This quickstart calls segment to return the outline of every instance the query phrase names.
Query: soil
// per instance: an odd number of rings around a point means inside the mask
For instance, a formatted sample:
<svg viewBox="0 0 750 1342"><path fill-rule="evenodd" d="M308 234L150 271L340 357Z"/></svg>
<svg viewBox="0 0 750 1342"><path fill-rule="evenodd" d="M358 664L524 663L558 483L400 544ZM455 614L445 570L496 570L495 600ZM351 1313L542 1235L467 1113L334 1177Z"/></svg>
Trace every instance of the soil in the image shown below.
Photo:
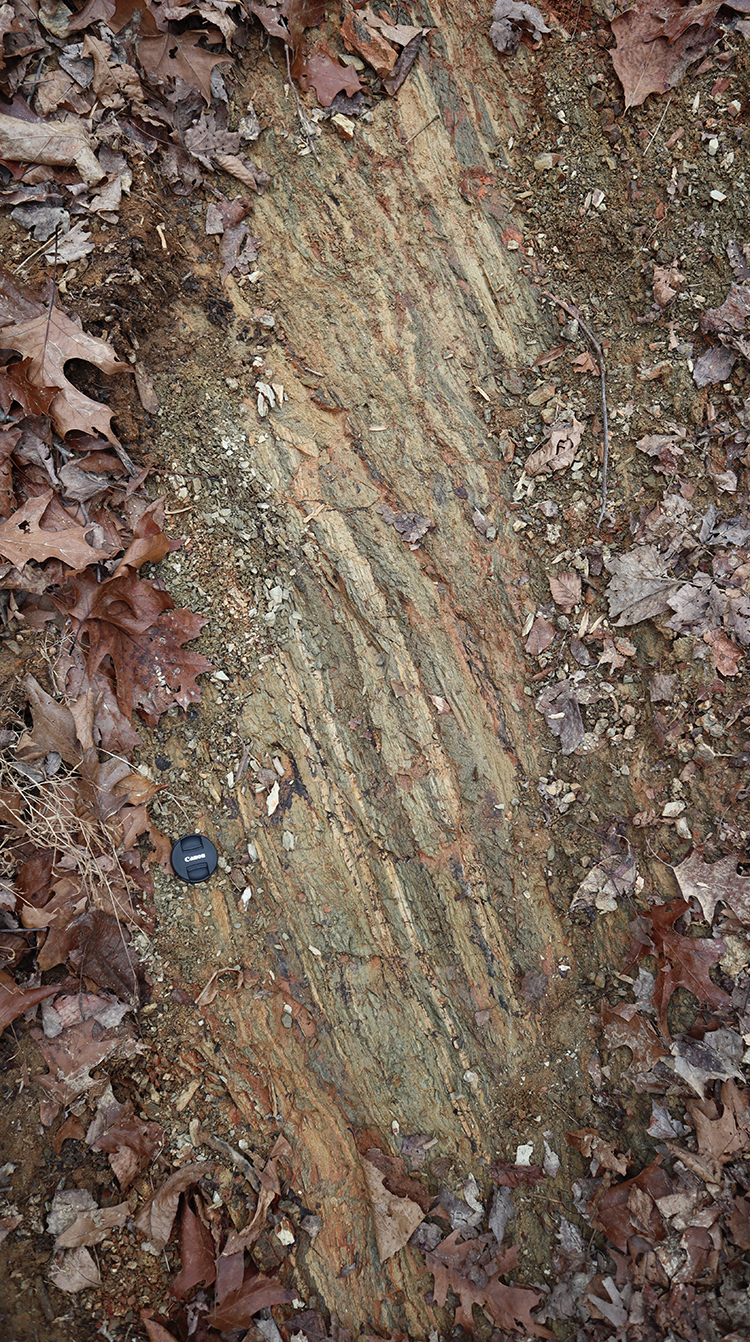
<svg viewBox="0 0 750 1342"><path fill-rule="evenodd" d="M395 629L403 616L364 592L356 621L351 612L355 561L343 545L335 563L330 541L341 514L366 553L365 526L383 501L436 517L442 488L450 502L415 554L392 543L454 608L498 737L511 698L529 740L493 793L471 751L453 750L463 789L477 806L475 861L441 877L428 832L447 803L436 796L419 845L372 830L365 856L400 869L404 889L427 892L426 872L471 913L478 945L484 906L492 902L515 953L516 1024L477 1043L455 1036L462 1063L442 1102L466 1139L444 1138L421 1174L431 1192L473 1170L486 1192L486 1146L478 1147L477 1121L502 1159L544 1132L564 1163L554 1197L517 1190L520 1282L549 1281L558 1213L577 1219L570 1188L583 1166L564 1138L572 1127L613 1129L639 1160L651 1159L650 1099L621 1090L616 1058L603 1080L592 1011L603 995L617 1001L633 903L583 926L567 916L572 895L601 852L603 832L671 799L685 800L689 835L669 823L628 831L647 888L675 895L670 869L699 841L713 857L747 842L750 825L742 774L725 767L748 736L746 681L724 679L649 622L624 631L637 649L621 671L594 667L587 676L603 693L586 718L599 743L590 754L562 757L532 703L542 686L569 667L567 652L525 657L518 642L528 614L541 610L565 636L580 616L556 612L546 578L555 557L583 572L589 624L606 617L606 572L589 559L629 548L631 520L661 499L666 485L634 442L672 420L697 428L709 413L732 422L750 389L741 359L725 387L696 388L689 363L703 350L699 314L724 302L732 277L725 244L745 235L747 122L731 108L748 61L740 43L728 86L717 94L715 64L626 116L608 54L609 28L585 3L557 10L561 30L501 63L480 31L472 56L492 121L516 124L502 141L485 128L492 163L462 153L459 121L429 126L429 61L395 101L378 101L352 148L326 123L311 156L298 136L293 100L254 32L231 97L235 115L251 98L265 128L257 156L274 180L253 211L261 248L257 283L222 283L213 239L204 236L205 197L175 199L149 166L139 170L116 227L101 226L93 259L68 269L60 288L69 310L144 366L159 395L158 415L144 412L132 381L79 370L80 385L109 402L130 455L151 467L152 492L166 495L171 534L184 542L158 568L175 601L208 617L197 647L213 662L199 705L141 730L140 769L165 787L152 811L169 835L203 830L218 842L221 869L209 884L187 888L158 873L156 934L140 944L152 981L139 1065L111 1075L116 1093L168 1130L163 1171L192 1155L199 1128L262 1157L296 1113L310 1113L310 1157L282 1206L296 1228L292 1249L267 1245L308 1307L335 1308L348 1328L426 1334L418 1259L374 1301L350 1214L335 1198L337 1153L322 1170L322 1094L330 1097L338 1128L442 1132L433 1090L416 1097L397 1041L399 976L418 948L396 947L363 991L378 999L392 1109L380 1108L378 1061L355 1082L321 1004L327 985L338 995L364 951L337 904L338 869L313 865L327 829L335 830L343 864L358 863L356 793L300 826L309 781L294 743L308 733L362 782L370 815L419 783L404 764L386 784L368 781L385 741L361 691L362 666L347 666L321 632L319 610L327 603L343 641L366 608ZM23 1022L7 1033L1 1135L3 1195L25 1218L4 1244L3 1336L22 1342L142 1338L141 1308L168 1317L177 1246L154 1259L127 1226L98 1248L102 1291L63 1296L45 1280L52 1247L43 1219L59 1180L93 1190L102 1205L121 1200L107 1163L42 1128L34 1077L43 1067ZM423 415L444 459L442 483L426 478L414 441L390 428L399 396L419 396L420 334L407 290L396 313L372 258L368 196L379 198L399 281L438 247L476 324L486 319L451 239L465 233L482 259L484 289L502 316L512 264L527 318L512 314L518 354L480 357L437 306L430 315L443 402ZM551 402L572 410L589 425L583 469L518 485L527 453L541 443L543 404L532 393L549 382ZM570 367L568 313L540 297L542 288L579 307L606 352L610 422L609 513L601 529L600 379ZM0 691L10 720L18 678L39 655L35 636L15 633L0 645ZM678 728L667 745L655 732L647 685L655 670L679 676ZM701 509L717 497L707 447L691 449L681 471ZM416 587L400 594L429 683L429 612ZM686 279L667 314L652 308L653 266L677 265ZM288 395L286 407L260 420L256 406L257 359ZM309 1212L338 1221L325 1266L298 1223ZM436 1001L464 997L469 1016L485 1008L445 957ZM492 198L506 211L504 269L482 242ZM253 779L278 761L280 810L271 815ZM242 1202L242 1178L218 1157L217 1197ZM321 692L294 682L300 638L315 674L330 673ZM0 242L12 265L20 265L30 246L4 217ZM494 844L515 870L507 886L494 884L482 855ZM477 506L492 517L498 539L453 525ZM218 998L202 1012L193 1002L216 968L227 969ZM472 1119L474 1058L496 1070ZM343 303L358 312L364 334L353 353ZM350 1262L349 1307L329 1297ZM348 1026L370 1056L372 1036L355 1012ZM707 737L718 760L684 769ZM400 653L380 644L393 685ZM40 286L48 271L32 261L23 273ZM388 907L362 877L361 900ZM392 495L400 474L423 487ZM565 355L549 366L536 361L558 344ZM450 1315L434 1306L432 1316L445 1335ZM303 866L314 869L318 893L303 884ZM201 1083L183 1109L179 1100L194 1079ZM540 948L523 925L538 918ZM424 195L408 200L420 172ZM309 720L295 718L309 694Z"/></svg>

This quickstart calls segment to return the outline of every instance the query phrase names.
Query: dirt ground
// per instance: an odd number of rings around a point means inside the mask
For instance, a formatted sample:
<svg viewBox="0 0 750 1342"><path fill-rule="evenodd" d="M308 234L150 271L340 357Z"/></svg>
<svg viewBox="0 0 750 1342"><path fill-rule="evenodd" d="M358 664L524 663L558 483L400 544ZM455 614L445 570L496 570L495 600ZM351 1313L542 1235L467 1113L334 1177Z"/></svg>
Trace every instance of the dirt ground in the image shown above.
<svg viewBox="0 0 750 1342"><path fill-rule="evenodd" d="M256 849L272 821L250 778L277 759L293 791L304 792L284 720L257 733L264 686L306 615L309 584L337 586L315 532L324 508L360 506L332 449L328 485L318 473L290 504L272 462L285 449L256 411L256 359L289 394L296 433L307 413L313 441L340 423L320 402L335 393L357 424L381 423L376 402L356 403L334 301L304 346L299 337L301 253L317 274L330 263L376 311L377 287L357 267L357 202L341 195L355 180L352 155L362 156L362 191L374 189L367 172L395 176L421 109L408 101L377 101L359 147L342 144L329 124L315 143L320 163L300 150L294 107L256 32L237 70L234 109L252 100L265 128L256 155L273 180L252 216L261 245L256 283L221 282L213 239L204 236L205 198L174 198L152 169L142 168L116 226L102 226L93 258L67 270L62 293L88 329L138 357L155 384L160 410L147 415L130 379L98 379L93 395L107 392L121 438L137 462L151 466L150 489L166 495L169 532L183 542L158 568L175 601L208 617L197 646L216 668L204 678L201 704L141 730L140 769L165 787L151 810L168 835L201 830L215 838L222 858L215 881L189 889L158 873L154 938L140 940L153 988L141 1020L143 1055L110 1076L116 1091L169 1132L164 1171L192 1155L200 1129L262 1158L287 1119L292 1098L275 1078L273 1050L255 1056L236 1014L284 1013L269 970L295 983L293 943L310 937L274 896L276 877ZM519 270L542 304L544 289L580 309L606 352L610 424L609 513L599 530L601 401L599 377L571 367L568 313L548 300L525 332L525 359L482 373L468 350L445 349L446 364L463 360L476 417L486 428L484 509L502 535L481 541L507 597L508 681L530 703L552 674L574 670L552 650L514 662L514 649L529 614L539 612L565 633L573 623L552 604L547 577L555 556L582 573L589 625L607 620L605 559L630 547L631 534L671 486L634 443L673 420L697 431L679 471L698 515L718 498L707 419L736 425L749 391L747 366L740 359L726 385L697 389L690 368L704 346L698 317L724 301L732 278L726 244L747 237L747 121L729 105L740 93L748 59L742 46L720 93L716 65L626 116L608 53L609 28L585 3L558 8L561 32L501 65L482 33L475 39L504 96L511 80L518 129L492 150L492 172L471 165L446 178L442 199L414 202L414 218L391 221L416 254L421 219L450 210L466 231L493 192L508 206ZM524 979L515 1084L491 1101L495 1150L504 1159L542 1130L564 1163L555 1196L519 1189L520 1282L549 1280L558 1212L576 1218L571 1186L583 1166L564 1138L570 1128L606 1126L645 1163L656 1149L646 1132L651 1099L622 1089L616 1059L604 1079L592 1014L602 998L618 1001L633 901L591 923L568 917L571 896L600 855L603 833L672 800L685 802L686 827L669 820L627 830L648 889L674 896L670 867L700 843L709 859L746 846L750 825L745 775L750 706L745 677L722 678L682 640L646 622L624 631L636 648L621 668L601 666L588 676L603 692L585 717L598 742L589 754L563 756L537 714L537 747L548 759L546 775L518 769L504 849L538 865L563 936L545 970L554 980L554 1006ZM59 1180L94 1191L102 1206L118 1200L107 1161L66 1141L58 1152L39 1121L38 1052L22 1022L5 1033L0 1127L1 1195L25 1220L5 1242L0 1332L14 1342L142 1339L141 1309L169 1317L169 1282L180 1261L176 1244L151 1257L127 1225L97 1249L102 1290L64 1296L45 1280L52 1247L43 1216ZM593 428L582 468L518 485L526 453L541 442L542 411L556 397ZM309 1213L326 1218L326 1202L301 1184L279 1204L298 1237L290 1251L268 1236L267 1252L308 1307L328 1309L300 1222ZM38 656L35 636L12 633L0 643L2 689L11 719L15 683ZM653 266L678 267L685 280L666 316L652 305ZM668 723L655 724L648 683L656 672L679 677ZM276 1050L302 1048L313 1000L299 993L292 1029L276 1029ZM467 1151L444 1148L441 1167L421 1172L429 1189L468 1173ZM366 1330L409 1327L409 1306L392 1299L379 1317L345 1320ZM219 997L202 1014L193 1001L216 968L245 970L246 987L228 973ZM242 1176L218 1156L216 1198L242 1205ZM445 465L450 489L480 508L478 483L455 460ZM441 581L440 548L464 543L429 532L417 561ZM21 263L30 244L4 216L0 245L13 266ZM441 125L424 128L414 145L439 170ZM357 713L343 674L331 712L350 724ZM322 941L333 931L323 892L313 920ZM380 434L378 452L408 453L408 443ZM409 360L404 333L394 334L393 361ZM48 270L31 261L25 274L40 285ZM364 1102L353 1100L350 1122L364 1124ZM520 944L519 971L539 966ZM358 451L378 484L367 440ZM449 1329L449 1314L434 1307L440 1332ZM91 369L80 369L81 385L93 389ZM560 344L558 362L537 362ZM327 361L308 365L313 349Z"/></svg>

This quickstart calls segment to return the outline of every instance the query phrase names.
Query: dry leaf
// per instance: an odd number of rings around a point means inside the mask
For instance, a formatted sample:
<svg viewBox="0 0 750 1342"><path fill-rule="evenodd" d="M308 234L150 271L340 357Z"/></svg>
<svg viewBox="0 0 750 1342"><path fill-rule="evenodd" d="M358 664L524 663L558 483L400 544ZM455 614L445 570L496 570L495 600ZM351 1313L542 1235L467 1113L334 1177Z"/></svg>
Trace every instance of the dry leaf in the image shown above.
<svg viewBox="0 0 750 1342"><path fill-rule="evenodd" d="M129 365L119 361L113 349L106 341L87 335L55 306L52 311L14 325L4 326L2 334L4 346L30 359L28 378L37 387L55 387L59 390L49 409L56 429L63 438L73 430L102 435L118 446L111 429L112 412L104 405L91 399L79 391L65 377L64 366L67 360L80 359L93 364L106 373L129 371Z"/></svg>
<svg viewBox="0 0 750 1342"><path fill-rule="evenodd" d="M252 0L247 7L260 21L269 34L280 38L295 51L299 47L304 29L321 24L325 17L325 0L281 0L281 4L274 0L273 6L260 3L256 0ZM293 75L298 72L293 68Z"/></svg>
<svg viewBox="0 0 750 1342"><path fill-rule="evenodd" d="M248 1328L251 1324L254 1316L264 1309L291 1302L294 1296L278 1283L261 1273L251 1273L237 1290L229 1292L206 1318L208 1324L224 1333Z"/></svg>
<svg viewBox="0 0 750 1342"><path fill-rule="evenodd" d="M145 1328L148 1335L149 1342L178 1342L173 1333L168 1330L156 1321L149 1317L146 1312L141 1310L141 1320Z"/></svg>
<svg viewBox="0 0 750 1342"><path fill-rule="evenodd" d="M413 513L396 513L387 505L381 505L376 510L383 518L386 523L393 526L406 542L413 548L417 548L422 538L434 524L429 518Z"/></svg>
<svg viewBox="0 0 750 1342"><path fill-rule="evenodd" d="M127 1201L113 1206L102 1208L93 1208L89 1211L78 1213L74 1221L56 1238L55 1249L67 1248L71 1249L98 1244L105 1240L112 1229L124 1226L130 1215L130 1209Z"/></svg>
<svg viewBox="0 0 750 1342"><path fill-rule="evenodd" d="M592 1129L583 1129L567 1133L567 1141L578 1150L587 1159L594 1159L605 1169L624 1176L633 1159L621 1154L617 1154L613 1146L605 1141L598 1132Z"/></svg>
<svg viewBox="0 0 750 1342"><path fill-rule="evenodd" d="M140 995L139 964L129 949L130 935L120 920L110 914L95 909L83 913L72 920L68 927L66 937L67 945L66 956L82 976L92 980L100 986L114 992L127 1003L137 1001Z"/></svg>
<svg viewBox="0 0 750 1342"><path fill-rule="evenodd" d="M201 697L195 677L212 668L204 655L184 650L183 644L197 637L206 619L187 610L175 610L170 595L149 581L137 578L131 569L163 553L170 545L157 526L153 534L137 536L114 575L99 584L93 572L72 578L67 590L74 592L77 601L69 612L79 639L84 632L88 641L86 668L89 678L96 677L105 658L110 657L115 670L117 704L128 721L136 709L149 725L155 725L161 715L175 702L185 709Z"/></svg>
<svg viewBox="0 0 750 1342"><path fill-rule="evenodd" d="M234 154L216 154L215 158L217 166L231 175L255 192L262 194L269 182L269 176L244 155Z"/></svg>
<svg viewBox="0 0 750 1342"><path fill-rule="evenodd" d="M172 1280L170 1292L178 1300L186 1300L200 1283L208 1287L217 1279L216 1248L209 1224L206 1219L203 1204L200 1198L186 1195L180 1225L180 1273Z"/></svg>
<svg viewBox="0 0 750 1342"><path fill-rule="evenodd" d="M313 87L321 107L329 107L340 92L344 92L349 98L361 90L362 86L356 71L351 66L344 66L333 60L323 52L315 52L305 58L299 74L299 83L304 92Z"/></svg>
<svg viewBox="0 0 750 1342"><path fill-rule="evenodd" d="M649 695L651 703L671 703L675 699L679 685L678 676L662 673L655 673L649 680Z"/></svg>
<svg viewBox="0 0 750 1342"><path fill-rule="evenodd" d="M668 1039L667 1010L672 996L678 987L686 988L702 1005L718 1011L725 1009L729 1002L728 995L710 979L710 970L721 957L726 948L720 938L695 938L675 933L674 924L688 909L687 901L675 900L667 904L652 906L650 916L638 915L632 924L633 938L629 958L629 964L636 964L646 955L656 955L657 975L654 993L654 1003L662 1033Z"/></svg>
<svg viewBox="0 0 750 1342"><path fill-rule="evenodd" d="M532 656L537 656L548 649L554 640L556 633L555 627L541 615L537 615L531 627L524 650Z"/></svg>
<svg viewBox="0 0 750 1342"><path fill-rule="evenodd" d="M606 592L611 619L618 615L617 625L622 626L641 622L670 610L669 598L682 585L680 581L669 576L670 561L653 545L636 546L625 555L613 556L606 561L606 567L613 575Z"/></svg>
<svg viewBox="0 0 750 1342"><path fill-rule="evenodd" d="M0 114L0 158L15 162L56 166L75 166L86 184L90 186L100 182L105 175L93 152L90 138L81 121L75 120L62 123L47 120L31 121Z"/></svg>
<svg viewBox="0 0 750 1342"><path fill-rule="evenodd" d="M109 1083L98 1100L96 1114L85 1135L86 1142L92 1149L104 1151L108 1154L111 1167L122 1189L126 1190L138 1175L148 1168L156 1154L165 1143L165 1133L159 1124L136 1118L131 1100L121 1104L116 1099Z"/></svg>
<svg viewBox="0 0 750 1342"><path fill-rule="evenodd" d="M164 33L154 37L142 38L138 46L138 60L144 69L163 79L180 79L192 87L199 89L207 105L211 105L211 90L210 85L211 71L219 63L233 60L228 54L215 54L198 45L202 33L189 30L180 34Z"/></svg>
<svg viewBox="0 0 750 1342"><path fill-rule="evenodd" d="M673 870L684 898L697 900L708 923L712 924L718 902L725 902L743 924L750 926L750 877L738 872L738 863L746 861L744 855L734 853L711 864L705 862L699 850L696 850Z"/></svg>
<svg viewBox="0 0 750 1342"><path fill-rule="evenodd" d="M750 311L750 286L744 285L732 284L728 296L720 307L705 310L700 319L700 326L703 334L716 333L730 336L734 333L742 331Z"/></svg>
<svg viewBox="0 0 750 1342"><path fill-rule="evenodd" d="M0 1033L14 1020L31 1008L59 991L59 985L49 985L32 988L21 988L4 972L0 970Z"/></svg>
<svg viewBox="0 0 750 1342"><path fill-rule="evenodd" d="M426 33L430 30L408 24L393 23L375 14L369 7L364 11L363 16L370 27L378 30L390 42L394 42L398 45L405 47L417 37Z"/></svg>
<svg viewBox="0 0 750 1342"><path fill-rule="evenodd" d="M84 756L84 748L78 738L75 720L70 708L56 701L42 689L33 676L29 675L23 680L23 687L27 696L33 722L33 729L22 734L16 748L18 758L29 764L44 757L51 751L57 752L66 763L76 767Z"/></svg>
<svg viewBox="0 0 750 1342"><path fill-rule="evenodd" d="M82 1290L100 1286L100 1276L98 1266L86 1247L79 1248L64 1250L61 1261L54 1261L49 1273L49 1280L56 1288L66 1293L76 1293Z"/></svg>
<svg viewBox="0 0 750 1342"><path fill-rule="evenodd" d="M562 609L568 615L581 600L581 575L573 571L563 570L556 574L550 572L547 576L554 603Z"/></svg>
<svg viewBox="0 0 750 1342"><path fill-rule="evenodd" d="M555 422L549 431L549 439L545 445L534 452L528 457L524 465L525 475L532 477L542 473L550 473L565 469L572 464L584 430L584 423L577 421L574 416L572 424L562 421Z"/></svg>
<svg viewBox="0 0 750 1342"><path fill-rule="evenodd" d="M603 649L601 655L598 660L597 666L609 664L612 671L620 670L625 664L626 659L616 648L614 643L611 637L607 638L605 637Z"/></svg>
<svg viewBox="0 0 750 1342"><path fill-rule="evenodd" d="M710 630L703 634L703 641L711 647L715 669L723 676L730 677L738 674L744 657L742 650L720 630Z"/></svg>
<svg viewBox="0 0 750 1342"><path fill-rule="evenodd" d="M139 397L144 410L149 414L154 415L158 413L160 406L159 400L152 380L145 370L143 363L137 362L134 368L136 385Z"/></svg>
<svg viewBox="0 0 750 1342"><path fill-rule="evenodd" d="M402 50L389 76L383 80L383 89L389 96L394 97L398 92L405 80L420 51L422 43L422 33L412 39ZM423 29L424 33L430 29Z"/></svg>
<svg viewBox="0 0 750 1342"><path fill-rule="evenodd" d="M674 299L685 278L675 264L669 267L654 266L653 293L655 302L664 310Z"/></svg>
<svg viewBox="0 0 750 1342"><path fill-rule="evenodd" d="M50 558L58 559L77 572L111 556L113 549L110 545L98 548L88 542L87 537L93 535L93 527L73 524L61 530L42 528L41 521L53 498L53 492L49 490L27 502L0 525L0 553L20 570L31 560L41 563Z"/></svg>
<svg viewBox="0 0 750 1342"><path fill-rule="evenodd" d="M571 680L566 679L550 686L541 693L535 703L536 710L543 714L553 735L560 738L562 754L567 755L573 752L582 742L585 734L579 705L575 697Z"/></svg>
<svg viewBox="0 0 750 1342"><path fill-rule="evenodd" d="M381 1264L404 1247L416 1228L424 1219L425 1213L420 1206L409 1198L396 1196L385 1188L384 1175L370 1160L363 1159L362 1164L372 1207L375 1237Z"/></svg>
<svg viewBox="0 0 750 1342"><path fill-rule="evenodd" d="M242 980L241 978L242 970L240 965L221 967L212 973L208 981L201 992L195 1000L195 1004L198 1008L209 1004L214 1001L218 993L220 976L228 973L239 974L238 986L241 986Z"/></svg>
<svg viewBox="0 0 750 1342"><path fill-rule="evenodd" d="M678 458L685 457L684 449L680 446L681 438L676 434L652 434L645 436L636 443L636 448L656 459L654 466L654 471L667 475L673 475L680 464Z"/></svg>
<svg viewBox="0 0 750 1342"><path fill-rule="evenodd" d="M631 851L604 856L588 873L574 895L570 907L570 914L596 909L600 912L614 912L618 907L618 901L628 897L634 889L637 873L635 858Z"/></svg>
<svg viewBox="0 0 750 1342"><path fill-rule="evenodd" d="M356 13L347 8L340 31L347 51L358 53L375 71L383 79L387 78L393 70L397 60L397 52L377 29L369 26L361 11Z"/></svg>
<svg viewBox="0 0 750 1342"><path fill-rule="evenodd" d="M78 1025L74 1025L52 1040L37 1037L37 1044L50 1069L49 1073L40 1076L39 1081L52 1098L63 1104L68 1104L80 1094L97 1083L90 1073L91 1069L100 1066L104 1061L115 1058L130 1058L144 1051L143 1047L135 1038L132 1028L123 1023L116 1029L104 1029L93 1017Z"/></svg>
<svg viewBox="0 0 750 1342"><path fill-rule="evenodd" d="M497 50L502 53L512 54L517 48L524 33L528 34L534 42L539 42L544 34L550 31L538 9L524 0L495 0L492 12L493 21L489 33L490 39Z"/></svg>
<svg viewBox="0 0 750 1342"><path fill-rule="evenodd" d="M591 373L598 376L600 372L599 368L588 350L572 359L572 365L578 373Z"/></svg>
<svg viewBox="0 0 750 1342"><path fill-rule="evenodd" d="M212 1162L186 1164L170 1176L139 1212L135 1222L137 1228L157 1251L161 1252L166 1246L170 1237L182 1193L212 1173L214 1168Z"/></svg>
<svg viewBox="0 0 750 1342"><path fill-rule="evenodd" d="M30 380L31 360L26 358L4 366L0 370L0 404L6 413L10 410L12 405L17 404L26 416L38 416L47 415L57 392L55 388L37 386ZM9 425L5 431L11 430ZM15 428L16 433L21 432Z"/></svg>
<svg viewBox="0 0 750 1342"><path fill-rule="evenodd" d="M641 105L650 93L664 94L680 82L690 64L702 57L708 49L721 35L721 29L712 24L722 0L706 0L693 8L694 26L684 27L679 31L680 21L691 23L691 9L683 5L680 0L662 0L657 7L649 0L641 0L638 5L623 12L611 22L611 30L617 41L617 48L612 54L613 65L625 92L625 109ZM669 24L678 23L670 32Z"/></svg>
<svg viewBox="0 0 750 1342"><path fill-rule="evenodd" d="M652 1024L639 1014L638 1003L625 1003L612 1007L605 1000L601 1006L601 1021L607 1049L612 1050L626 1046L632 1053L633 1063L636 1067L650 1070L661 1057L668 1056L668 1050L659 1038Z"/></svg>
<svg viewBox="0 0 750 1342"><path fill-rule="evenodd" d="M731 374L738 356L729 348L723 345L717 345L708 349L696 360L693 372L693 377L697 386L701 387L727 381Z"/></svg>
<svg viewBox="0 0 750 1342"><path fill-rule="evenodd" d="M540 1296L534 1292L504 1285L498 1278L515 1266L518 1251L515 1247L507 1251L489 1255L489 1262L486 1254L481 1254L476 1265L472 1260L477 1254L476 1242L470 1240L461 1244L456 1243L461 1230L454 1230L451 1235L433 1250L424 1253L428 1268L434 1274L434 1302L441 1308L445 1307L449 1288L460 1301L455 1316L455 1324L465 1329L468 1334L474 1335L473 1305L478 1305L504 1332L513 1333L520 1329L522 1334L554 1339L554 1335L535 1321L530 1312L540 1301Z"/></svg>
<svg viewBox="0 0 750 1342"><path fill-rule="evenodd" d="M627 1253L630 1237L637 1235L652 1245L666 1239L667 1232L657 1202L671 1192L671 1184L659 1166L663 1157L659 1156L638 1175L596 1195L588 1207L594 1226L603 1231L621 1253Z"/></svg>

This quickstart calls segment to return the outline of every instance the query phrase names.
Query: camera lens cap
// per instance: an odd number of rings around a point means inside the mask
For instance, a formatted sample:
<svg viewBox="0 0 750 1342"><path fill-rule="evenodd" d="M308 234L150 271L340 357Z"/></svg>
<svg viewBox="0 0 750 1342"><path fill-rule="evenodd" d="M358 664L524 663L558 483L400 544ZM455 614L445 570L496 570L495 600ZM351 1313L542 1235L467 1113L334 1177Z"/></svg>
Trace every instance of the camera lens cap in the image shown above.
<svg viewBox="0 0 750 1342"><path fill-rule="evenodd" d="M189 883L194 884L207 880L214 872L218 863L217 849L210 839L201 834L191 834L182 837L173 846L171 857L173 869L177 876Z"/></svg>

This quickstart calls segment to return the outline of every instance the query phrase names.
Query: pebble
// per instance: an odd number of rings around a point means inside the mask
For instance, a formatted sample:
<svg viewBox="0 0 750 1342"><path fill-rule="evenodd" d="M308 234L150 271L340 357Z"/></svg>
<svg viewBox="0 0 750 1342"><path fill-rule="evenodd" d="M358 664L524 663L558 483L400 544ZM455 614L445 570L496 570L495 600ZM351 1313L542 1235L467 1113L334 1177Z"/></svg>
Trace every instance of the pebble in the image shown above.
<svg viewBox="0 0 750 1342"><path fill-rule="evenodd" d="M686 803L683 801L670 801L664 806L661 817L667 819L679 817L686 808Z"/></svg>
<svg viewBox="0 0 750 1342"><path fill-rule="evenodd" d="M345 140L349 140L353 139L355 131L355 123L349 118L338 112L330 119L340 137Z"/></svg>

